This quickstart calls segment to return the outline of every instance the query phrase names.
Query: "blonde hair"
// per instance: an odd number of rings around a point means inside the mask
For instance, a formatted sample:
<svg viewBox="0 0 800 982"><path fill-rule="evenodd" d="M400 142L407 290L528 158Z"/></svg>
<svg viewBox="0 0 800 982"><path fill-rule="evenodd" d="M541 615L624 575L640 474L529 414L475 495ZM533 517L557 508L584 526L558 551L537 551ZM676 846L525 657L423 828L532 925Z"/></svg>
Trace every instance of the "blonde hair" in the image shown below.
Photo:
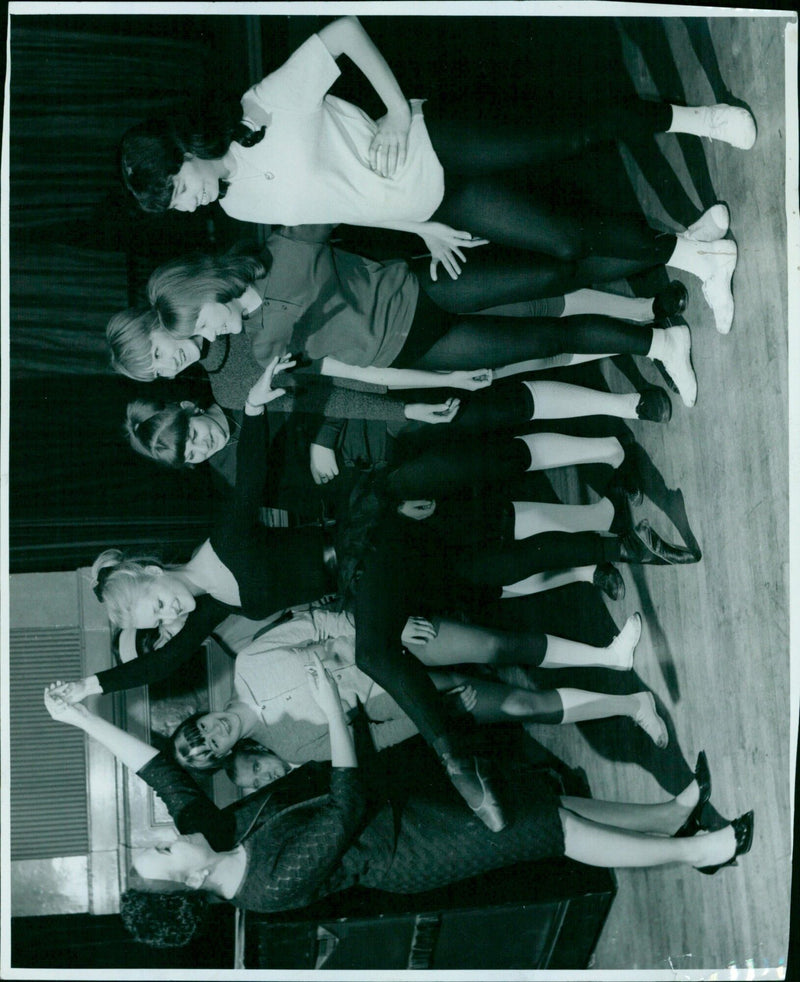
<svg viewBox="0 0 800 982"><path fill-rule="evenodd" d="M147 382L155 380L157 376L153 360L152 332L161 327L157 314L150 308L129 308L113 315L106 326L106 336L110 349L112 368L117 372L134 380Z"/></svg>
<svg viewBox="0 0 800 982"><path fill-rule="evenodd" d="M158 559L151 557L127 557L118 549L108 549L99 555L93 564L91 572L92 586L96 596L106 607L109 619L112 623L121 628L132 627L132 607L140 599L142 587L152 582L156 575L146 567L154 565L162 569L176 568L166 566Z"/></svg>
<svg viewBox="0 0 800 982"><path fill-rule="evenodd" d="M250 255L220 255L196 254L168 261L157 268L150 276L147 288L148 299L164 330L179 340L196 335L196 321L204 304L208 302L226 303L241 296L257 279L266 275L272 257L265 251L263 259Z"/></svg>

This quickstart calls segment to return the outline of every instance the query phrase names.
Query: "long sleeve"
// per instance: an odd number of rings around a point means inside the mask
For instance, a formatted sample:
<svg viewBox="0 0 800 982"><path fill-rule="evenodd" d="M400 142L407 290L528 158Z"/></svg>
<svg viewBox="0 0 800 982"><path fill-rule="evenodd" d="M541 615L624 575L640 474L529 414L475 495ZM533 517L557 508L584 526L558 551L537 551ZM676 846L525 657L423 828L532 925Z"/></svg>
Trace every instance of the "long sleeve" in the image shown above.
<svg viewBox="0 0 800 982"><path fill-rule="evenodd" d="M216 542L221 534L235 541L246 539L257 520L267 474L266 446L268 429L267 412L254 416L244 416L236 454L236 482L233 494L217 528L213 531L211 540L216 549Z"/></svg>
<svg viewBox="0 0 800 982"><path fill-rule="evenodd" d="M319 428L312 442L318 445L332 450L336 449L338 441L346 423L345 419L338 419L326 417Z"/></svg>
<svg viewBox="0 0 800 982"><path fill-rule="evenodd" d="M220 809L210 800L189 774L164 753L159 753L139 771L138 775L150 785L163 800L180 834L202 833L216 852L232 849L236 845L237 831L234 810Z"/></svg>
<svg viewBox="0 0 800 982"><path fill-rule="evenodd" d="M251 885L260 895L259 909L283 910L306 905L322 895L340 887L336 879L344 874L337 869L359 830L366 811L366 802L357 768L333 768L331 772L330 794L320 803L313 802L286 810L269 823L269 835L273 845L258 871L258 882ZM249 871L248 880L256 873Z"/></svg>
<svg viewBox="0 0 800 982"><path fill-rule="evenodd" d="M164 646L116 667L96 674L103 693L123 690L162 680L172 674L179 666L188 661L212 632L234 609L205 594L199 598L195 610L190 613L182 629Z"/></svg>

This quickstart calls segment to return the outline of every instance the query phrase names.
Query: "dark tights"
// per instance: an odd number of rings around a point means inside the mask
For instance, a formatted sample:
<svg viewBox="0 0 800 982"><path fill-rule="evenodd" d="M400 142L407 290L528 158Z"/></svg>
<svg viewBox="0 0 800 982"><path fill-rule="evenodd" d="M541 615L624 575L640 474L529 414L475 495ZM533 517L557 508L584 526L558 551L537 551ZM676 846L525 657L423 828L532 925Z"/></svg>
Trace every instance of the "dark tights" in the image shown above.
<svg viewBox="0 0 800 982"><path fill-rule="evenodd" d="M393 468L387 479L387 487L391 495L398 501L451 496L461 488L509 481L525 473L530 465L530 453L524 442L511 436L498 435L472 441L451 439L419 451L419 444L403 441L399 452L409 458ZM517 401L512 397L508 402L498 401L492 408L495 425L504 425L500 421ZM477 419L482 417L485 423L487 416L478 409L467 408L466 413L478 425ZM528 389L517 383L521 394Z"/></svg>
<svg viewBox="0 0 800 982"><path fill-rule="evenodd" d="M414 259L412 266L426 295L439 307L452 313L472 313L499 305L549 297L558 297L597 283L616 281L650 268L653 264L649 257L639 260L609 256L591 256L570 260L563 260L541 253L500 246L491 244L466 250L466 261L458 278L453 280L441 271L435 283L430 277L430 258Z"/></svg>
<svg viewBox="0 0 800 982"><path fill-rule="evenodd" d="M672 110L662 104L637 101L581 117L571 113L549 123L533 119L524 125L515 122L463 121L453 117L439 118L434 109L425 113L430 137L445 172L445 197L431 219L488 239L493 243L538 252L569 262L592 256L625 258L649 265L665 264L674 249L675 238L652 229L640 216L615 215L611 203L607 214L602 214L575 195L562 194L557 201L540 187L533 169L572 155L605 140L643 137L668 128Z"/></svg>
<svg viewBox="0 0 800 982"><path fill-rule="evenodd" d="M460 119L449 107L439 107L434 100L426 101L424 108L426 125L434 147L445 170L472 176L541 167L583 152L600 143L613 140L641 140L668 129L672 121L672 111L669 104L632 99L619 102L612 106L594 106L585 111L555 111L548 117L538 108L527 118L501 117L502 107L494 107L492 118L476 118L474 114Z"/></svg>
<svg viewBox="0 0 800 982"><path fill-rule="evenodd" d="M535 358L544 358L566 353L575 354L648 354L652 341L652 329L601 315L584 314L561 318L524 318L484 316L462 317L414 363L414 368L432 370L448 370L498 367Z"/></svg>
<svg viewBox="0 0 800 982"><path fill-rule="evenodd" d="M454 556L453 569L458 576L470 583L499 589L513 584L535 573L552 570L601 564L609 559L609 551L618 559L619 550L616 538L594 532L568 532L550 531L491 547L465 550Z"/></svg>
<svg viewBox="0 0 800 982"><path fill-rule="evenodd" d="M356 659L358 666L390 693L413 721L427 741L432 744L448 734L447 712L426 667L400 645L400 635L407 616L419 613L420 603L430 603L441 591L441 577L459 577L466 588L473 586L488 587L487 596L532 574L552 569L598 564L619 555L618 539L593 533L548 532L499 547L491 545L454 553L443 560L440 548L425 549L425 560L416 547L419 533L409 535L410 547L397 539L378 547L367 564L357 593L355 612L356 636Z"/></svg>

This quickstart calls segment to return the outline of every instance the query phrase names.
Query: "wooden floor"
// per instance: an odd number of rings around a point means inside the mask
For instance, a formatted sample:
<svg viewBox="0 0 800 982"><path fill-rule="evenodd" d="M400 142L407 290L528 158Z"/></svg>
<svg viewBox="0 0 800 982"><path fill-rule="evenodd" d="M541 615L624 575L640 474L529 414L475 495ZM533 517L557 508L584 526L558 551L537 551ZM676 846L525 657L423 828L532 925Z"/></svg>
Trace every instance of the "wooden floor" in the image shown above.
<svg viewBox="0 0 800 982"><path fill-rule="evenodd" d="M787 281L785 252L784 159L785 154L783 21L765 18L709 19L713 50L702 51L702 66L681 19L663 22L688 104L710 103L735 97L746 102L758 122L759 138L749 153L704 140L707 174L718 199L728 202L740 257L735 277L736 316L730 336L718 336L697 282L681 273L691 292L687 320L691 326L699 391L697 407L687 411L675 397L673 420L666 426L636 423L630 427L672 491L681 490L690 528L703 549L703 562L685 569L625 568L627 599L608 606L618 625L636 608L644 612L645 626L637 654L637 671L670 711L687 761L705 748L713 774L713 805L729 818L755 807L757 832L751 854L712 878L678 867L618 872L619 893L595 953L594 968L686 971L727 969L717 977L762 978L764 968L784 966L787 952L791 845L789 806L791 788L789 707ZM595 797L639 801L663 801L665 794L641 767L602 760L573 728L535 728L536 737L572 764L585 767ZM632 83L645 98L659 96L636 40L620 31ZM657 139L695 204L700 202L674 136ZM628 160L645 213L675 228L653 191ZM641 509L665 535L677 535L668 518L647 499ZM613 390L628 391L631 385L611 362L602 368ZM654 383L660 379L651 365L638 366Z"/></svg>

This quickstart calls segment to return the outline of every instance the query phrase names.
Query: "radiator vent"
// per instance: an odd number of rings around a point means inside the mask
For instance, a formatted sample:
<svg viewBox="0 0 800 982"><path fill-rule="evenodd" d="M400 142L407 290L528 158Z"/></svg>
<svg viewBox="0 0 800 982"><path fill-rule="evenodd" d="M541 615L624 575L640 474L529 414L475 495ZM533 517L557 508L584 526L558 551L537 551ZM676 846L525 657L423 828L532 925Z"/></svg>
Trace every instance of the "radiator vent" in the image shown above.
<svg viewBox="0 0 800 982"><path fill-rule="evenodd" d="M43 690L51 681L76 679L82 676L82 637L79 628L10 630L10 800L11 860L26 860L89 854L85 738L83 732L73 727L51 720L43 704Z"/></svg>

